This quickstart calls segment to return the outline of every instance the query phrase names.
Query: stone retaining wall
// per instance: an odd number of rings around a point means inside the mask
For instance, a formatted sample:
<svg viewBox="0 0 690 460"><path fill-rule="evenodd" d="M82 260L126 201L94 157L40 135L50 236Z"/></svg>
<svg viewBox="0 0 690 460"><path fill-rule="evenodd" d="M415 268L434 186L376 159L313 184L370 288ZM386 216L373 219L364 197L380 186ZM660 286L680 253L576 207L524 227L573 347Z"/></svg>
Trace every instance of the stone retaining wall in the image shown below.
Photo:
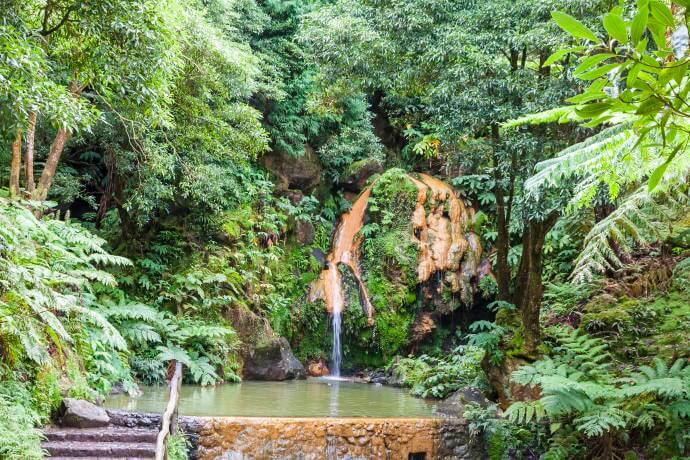
<svg viewBox="0 0 690 460"><path fill-rule="evenodd" d="M473 445L469 436L466 422L456 419L388 418L381 419L363 418L307 418L243 417L198 417L198 459L203 460L319 460L323 459L354 460L376 459L405 460L429 460L436 459L470 460L486 458L481 447Z"/></svg>

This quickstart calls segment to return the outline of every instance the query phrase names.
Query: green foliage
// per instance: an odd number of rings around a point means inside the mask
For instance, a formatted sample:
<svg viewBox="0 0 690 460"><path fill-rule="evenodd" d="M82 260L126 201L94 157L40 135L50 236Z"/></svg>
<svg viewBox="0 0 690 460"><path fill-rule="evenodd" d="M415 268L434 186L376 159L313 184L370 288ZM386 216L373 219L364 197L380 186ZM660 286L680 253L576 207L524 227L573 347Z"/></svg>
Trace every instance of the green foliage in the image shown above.
<svg viewBox="0 0 690 460"><path fill-rule="evenodd" d="M591 296L595 286L590 284L575 284L574 283L551 283L547 284L544 294L544 304L542 309L543 315L554 315L558 317L564 317L570 315L581 307Z"/></svg>
<svg viewBox="0 0 690 460"><path fill-rule="evenodd" d="M28 374L22 369L9 369L4 363L0 369L0 457L4 458L31 459L39 459L44 458L44 453L39 444L44 438L36 427L47 422L52 412L57 409L62 400L61 390L58 380L60 374L57 368L47 366L39 369L26 369L32 373Z"/></svg>
<svg viewBox="0 0 690 460"><path fill-rule="evenodd" d="M483 320L472 323L469 328L472 333L468 335L468 344L475 347L483 349L491 362L494 364L500 364L504 357L504 353L500 347L503 337L507 330L495 323Z"/></svg>
<svg viewBox="0 0 690 460"><path fill-rule="evenodd" d="M474 403L466 404L462 417L469 422L468 427L472 438L486 446L487 455L490 460L505 460L515 458L526 458L538 451L538 443L534 440L531 432L520 425L514 424L502 417L497 417L498 405L492 404L484 408Z"/></svg>
<svg viewBox="0 0 690 460"><path fill-rule="evenodd" d="M423 355L417 358L404 358L397 363L393 372L401 381L403 385L409 387L412 394L422 397L445 398L462 387L473 386L482 388L486 385L480 363L484 356L484 351L480 348L472 346L461 346L456 348L448 355L441 357L434 357L427 355Z"/></svg>
<svg viewBox="0 0 690 460"><path fill-rule="evenodd" d="M37 416L29 407L26 401L18 401L15 396L9 395L2 392L0 396L0 455L4 458L19 458L28 460L41 459L45 457L40 445L42 437L39 431L34 427L40 420Z"/></svg>
<svg viewBox="0 0 690 460"><path fill-rule="evenodd" d="M613 154L588 163L588 168L596 180L608 183L613 195L617 195L617 189L633 176L639 179L647 179L650 190L654 189L665 175L670 178L679 171L683 174L687 171L687 157L684 153L688 138L684 128L687 121L684 98L689 86L685 79L688 68L687 44L680 38L667 39L667 32L677 27L674 15L664 2L638 2L633 15L628 15L621 6L614 7L602 20L608 37L603 40L566 14L555 12L553 17L561 27L576 38L584 38L591 42L573 50L582 57L575 73L576 77L591 82L584 93L568 100L575 105L575 111L590 127L608 123L626 128L621 132L634 142L624 147L624 156ZM625 160L626 156L639 161L642 167L625 175L612 174L617 163ZM563 59L568 53L560 52L555 60ZM609 40L616 40L616 46L611 48ZM636 156L640 152L646 152L641 158ZM683 4L679 8L688 8Z"/></svg>
<svg viewBox="0 0 690 460"><path fill-rule="evenodd" d="M644 440L654 440L649 451L653 451L663 444L655 454L661 453L681 455L686 450L688 440L681 434L689 428L685 411L690 393L690 374L684 359L679 359L670 366L660 359L655 359L654 367L641 366L638 371L627 371L617 378L605 342L568 328L553 330L557 343L553 355L518 369L511 376L512 381L520 385L539 386L541 397L535 401L513 403L504 414L513 422L527 424L546 420L554 433L560 430L575 437L575 444L569 447L592 448L605 439L609 449L624 447L632 441L634 445L645 446ZM626 430L633 430L638 434L634 439L621 435Z"/></svg>
<svg viewBox="0 0 690 460"><path fill-rule="evenodd" d="M688 170L685 94L690 88L685 78L688 68L687 44L681 37L672 39L666 36L675 30L682 34L672 13L663 2L639 2L630 15L619 5L603 17L603 25L608 37L603 40L567 14L556 12L554 18L560 27L575 37L587 39L586 45L559 51L548 60L553 63L568 61L571 54L579 55L580 59L574 74L588 85L583 93L569 99L570 106L531 116L508 124L511 128L525 123L566 122L578 121L589 127L602 126L601 132L560 152L558 156L537 164L537 173L525 183L529 193L538 194L540 189L563 184L573 178L576 183L571 204L575 207L596 205L595 198L602 185L606 187L612 200L622 198L616 210L593 227L585 241L584 251L578 257L573 277L578 282L590 281L593 276L621 266L621 257L630 253L633 244L642 245L665 238L667 224L686 212L687 207L686 178Z"/></svg>
<svg viewBox="0 0 690 460"><path fill-rule="evenodd" d="M0 325L5 359L12 364L28 359L42 366L55 358L47 353L49 346L55 346L60 354L77 342L90 339L88 333L76 335L82 329L80 325L85 324L101 332L101 344L114 352L126 350L126 343L118 331L94 307L93 287L97 284L114 285L114 277L98 267L109 264L126 265L130 263L127 259L109 254L102 248L105 242L77 225L55 219L38 220L27 208L0 200L0 310L2 314Z"/></svg>
<svg viewBox="0 0 690 460"><path fill-rule="evenodd" d="M188 451L191 446L190 442L187 438L184 433L181 432L173 436L169 436L167 439L167 455L169 459L174 460L188 460Z"/></svg>
<svg viewBox="0 0 690 460"><path fill-rule="evenodd" d="M368 110L367 104L363 96L355 97L344 99L340 107L328 109L337 126L341 126L340 130L329 137L319 149L319 156L323 164L332 178L337 181L347 167L357 161L365 159L382 163L384 159L381 142L374 133L371 124L373 116Z"/></svg>

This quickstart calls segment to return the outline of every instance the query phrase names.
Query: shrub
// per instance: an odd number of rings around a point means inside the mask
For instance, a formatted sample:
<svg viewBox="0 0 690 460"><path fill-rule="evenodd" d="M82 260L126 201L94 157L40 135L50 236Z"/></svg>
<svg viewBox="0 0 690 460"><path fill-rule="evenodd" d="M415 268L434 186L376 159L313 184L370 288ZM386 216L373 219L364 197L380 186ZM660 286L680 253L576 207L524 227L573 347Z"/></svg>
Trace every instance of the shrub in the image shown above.
<svg viewBox="0 0 690 460"><path fill-rule="evenodd" d="M548 423L552 433L558 433L552 440L552 454L567 448L570 458L599 456L610 459L617 450L627 447L647 448L649 454L659 459L687 454L690 442L690 368L684 359L679 359L670 366L660 359L655 359L654 366L642 366L636 371L624 370L620 376L615 375L612 359L604 342L579 331L563 327L555 331L557 343L553 355L518 369L511 376L512 381L522 385L537 386L541 392L541 398L535 401L513 403L504 414L513 422L529 425L534 430L538 430L539 423ZM567 440L568 446L563 445L562 440Z"/></svg>
<svg viewBox="0 0 690 460"><path fill-rule="evenodd" d="M410 387L413 395L421 397L445 398L460 388L471 386L483 388L486 386L485 379L481 366L481 362L484 356L484 349L472 346L459 346L446 356L438 357L423 355L417 358L407 358L401 360L395 372L401 378L403 385Z"/></svg>

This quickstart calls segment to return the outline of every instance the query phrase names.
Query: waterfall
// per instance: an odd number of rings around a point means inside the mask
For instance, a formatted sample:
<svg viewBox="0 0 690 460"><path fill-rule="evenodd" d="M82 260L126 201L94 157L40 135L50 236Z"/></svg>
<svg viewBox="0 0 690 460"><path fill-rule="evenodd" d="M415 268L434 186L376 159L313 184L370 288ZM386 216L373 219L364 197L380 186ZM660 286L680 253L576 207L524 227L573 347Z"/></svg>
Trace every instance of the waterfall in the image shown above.
<svg viewBox="0 0 690 460"><path fill-rule="evenodd" d="M446 284L454 295L458 292L463 302L469 304L474 293L474 280L480 266L482 250L479 238L472 230L474 210L467 208L451 186L432 176L421 174L405 175L405 179L417 188L417 199L410 216L410 240L418 247L417 262L417 280L420 285L435 278L439 291ZM374 185L366 187L353 203L351 209L342 215L336 227L325 266L317 280L312 284L309 295L309 301L324 300L327 312L331 315L333 338L331 361L331 375L339 378L342 359L341 338L341 316L345 306L341 268L347 267L358 289L359 299L369 326L374 326L373 309L364 281L360 259L360 248L363 238L360 232L364 225L368 204Z"/></svg>
<svg viewBox="0 0 690 460"><path fill-rule="evenodd" d="M342 358L341 339L341 330L342 310L334 310L332 314L332 320L333 338L331 360L331 376L340 377L340 369Z"/></svg>

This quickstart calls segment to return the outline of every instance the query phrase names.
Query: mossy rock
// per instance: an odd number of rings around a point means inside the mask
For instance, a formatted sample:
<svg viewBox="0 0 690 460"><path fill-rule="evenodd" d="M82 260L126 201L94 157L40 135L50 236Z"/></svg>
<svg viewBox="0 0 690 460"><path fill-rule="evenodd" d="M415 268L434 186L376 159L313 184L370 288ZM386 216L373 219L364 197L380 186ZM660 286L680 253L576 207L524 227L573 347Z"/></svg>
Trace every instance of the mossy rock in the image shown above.
<svg viewBox="0 0 690 460"><path fill-rule="evenodd" d="M366 159L359 160L350 164L341 175L339 182L346 190L353 192L358 192L362 190L371 177L382 172L383 168L381 163L375 159L368 158Z"/></svg>
<svg viewBox="0 0 690 460"><path fill-rule="evenodd" d="M667 243L675 247L686 249L690 249L690 213L684 217L684 218L677 222L673 225L671 233L667 240Z"/></svg>

